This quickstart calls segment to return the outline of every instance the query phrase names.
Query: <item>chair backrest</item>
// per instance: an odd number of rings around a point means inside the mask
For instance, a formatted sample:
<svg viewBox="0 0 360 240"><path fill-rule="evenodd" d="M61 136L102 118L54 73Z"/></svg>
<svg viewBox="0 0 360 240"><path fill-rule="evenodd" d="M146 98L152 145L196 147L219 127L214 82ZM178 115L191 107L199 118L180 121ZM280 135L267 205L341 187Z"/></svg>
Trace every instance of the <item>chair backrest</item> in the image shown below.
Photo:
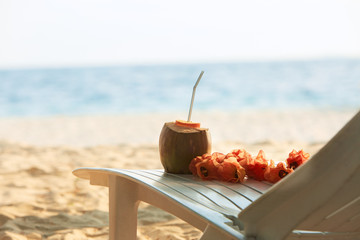
<svg viewBox="0 0 360 240"><path fill-rule="evenodd" d="M256 239L283 239L292 231L296 229L305 230L336 232L360 232L360 111L326 144L326 145L305 164L301 166L294 172L275 185L261 197L239 214L239 220L244 227L245 236L256 236Z"/></svg>

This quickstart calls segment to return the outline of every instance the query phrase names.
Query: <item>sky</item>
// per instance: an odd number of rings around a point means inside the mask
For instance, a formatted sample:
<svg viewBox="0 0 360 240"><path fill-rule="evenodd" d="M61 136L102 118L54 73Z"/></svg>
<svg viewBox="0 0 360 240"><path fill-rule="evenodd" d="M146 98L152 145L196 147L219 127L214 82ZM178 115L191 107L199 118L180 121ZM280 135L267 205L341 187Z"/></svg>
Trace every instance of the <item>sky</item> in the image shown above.
<svg viewBox="0 0 360 240"><path fill-rule="evenodd" d="M153 64L239 61L257 61L326 58L360 58L360 1L354 0L226 0L219 1L209 0L184 0L180 1L158 0L26 0L0 0L0 69L13 68L116 65L121 64Z"/></svg>

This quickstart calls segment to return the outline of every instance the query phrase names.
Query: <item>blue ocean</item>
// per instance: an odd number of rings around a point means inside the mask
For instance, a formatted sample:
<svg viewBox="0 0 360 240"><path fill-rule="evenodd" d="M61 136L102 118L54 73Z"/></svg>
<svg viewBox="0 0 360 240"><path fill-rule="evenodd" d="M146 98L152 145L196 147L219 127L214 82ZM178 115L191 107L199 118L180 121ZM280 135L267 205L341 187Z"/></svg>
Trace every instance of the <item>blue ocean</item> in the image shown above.
<svg viewBox="0 0 360 240"><path fill-rule="evenodd" d="M189 108L193 87L201 71L205 72L196 90L195 100L193 110L207 110L235 111L253 109L305 109L309 108L320 109L337 109L360 108L360 59L329 59L327 60L296 61L252 62L158 65L126 65L102 67L39 69L22 69L0 70L0 117L48 116L55 115L77 115L145 113L187 111Z"/></svg>

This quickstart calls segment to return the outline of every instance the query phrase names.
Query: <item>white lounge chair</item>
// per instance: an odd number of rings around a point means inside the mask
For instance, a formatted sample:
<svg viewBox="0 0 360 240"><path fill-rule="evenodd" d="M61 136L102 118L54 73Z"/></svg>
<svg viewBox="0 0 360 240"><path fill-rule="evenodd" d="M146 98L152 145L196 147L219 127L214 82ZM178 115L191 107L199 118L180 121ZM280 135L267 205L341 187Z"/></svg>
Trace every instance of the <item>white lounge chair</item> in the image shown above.
<svg viewBox="0 0 360 240"><path fill-rule="evenodd" d="M161 170L130 170L95 168L79 168L72 171L76 176L90 180L90 184L109 187L109 197L110 239L118 239L135 240L137 227L137 209L139 201L143 201L158 207L186 221L203 232L202 239L216 240L229 239L262 239L266 240L279 239L360 239L360 112L344 126L342 130L305 164L301 166L293 173L289 175L274 185L249 179L242 184L213 181L203 181L190 175L179 175L165 173Z"/></svg>

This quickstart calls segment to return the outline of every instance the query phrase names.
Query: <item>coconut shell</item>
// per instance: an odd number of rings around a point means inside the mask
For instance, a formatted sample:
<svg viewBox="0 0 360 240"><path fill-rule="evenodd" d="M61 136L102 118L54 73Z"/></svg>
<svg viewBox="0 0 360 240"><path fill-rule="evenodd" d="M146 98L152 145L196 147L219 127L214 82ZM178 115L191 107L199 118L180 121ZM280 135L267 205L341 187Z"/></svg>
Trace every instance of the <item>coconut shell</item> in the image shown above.
<svg viewBox="0 0 360 240"><path fill-rule="evenodd" d="M177 125L173 122L168 122L164 124L161 132L159 140L159 149L161 162L166 172L172 173L183 174L190 174L189 165L191 160L197 156L200 156L206 153L211 153L211 138L210 133L207 128L195 128L180 126Z"/></svg>

